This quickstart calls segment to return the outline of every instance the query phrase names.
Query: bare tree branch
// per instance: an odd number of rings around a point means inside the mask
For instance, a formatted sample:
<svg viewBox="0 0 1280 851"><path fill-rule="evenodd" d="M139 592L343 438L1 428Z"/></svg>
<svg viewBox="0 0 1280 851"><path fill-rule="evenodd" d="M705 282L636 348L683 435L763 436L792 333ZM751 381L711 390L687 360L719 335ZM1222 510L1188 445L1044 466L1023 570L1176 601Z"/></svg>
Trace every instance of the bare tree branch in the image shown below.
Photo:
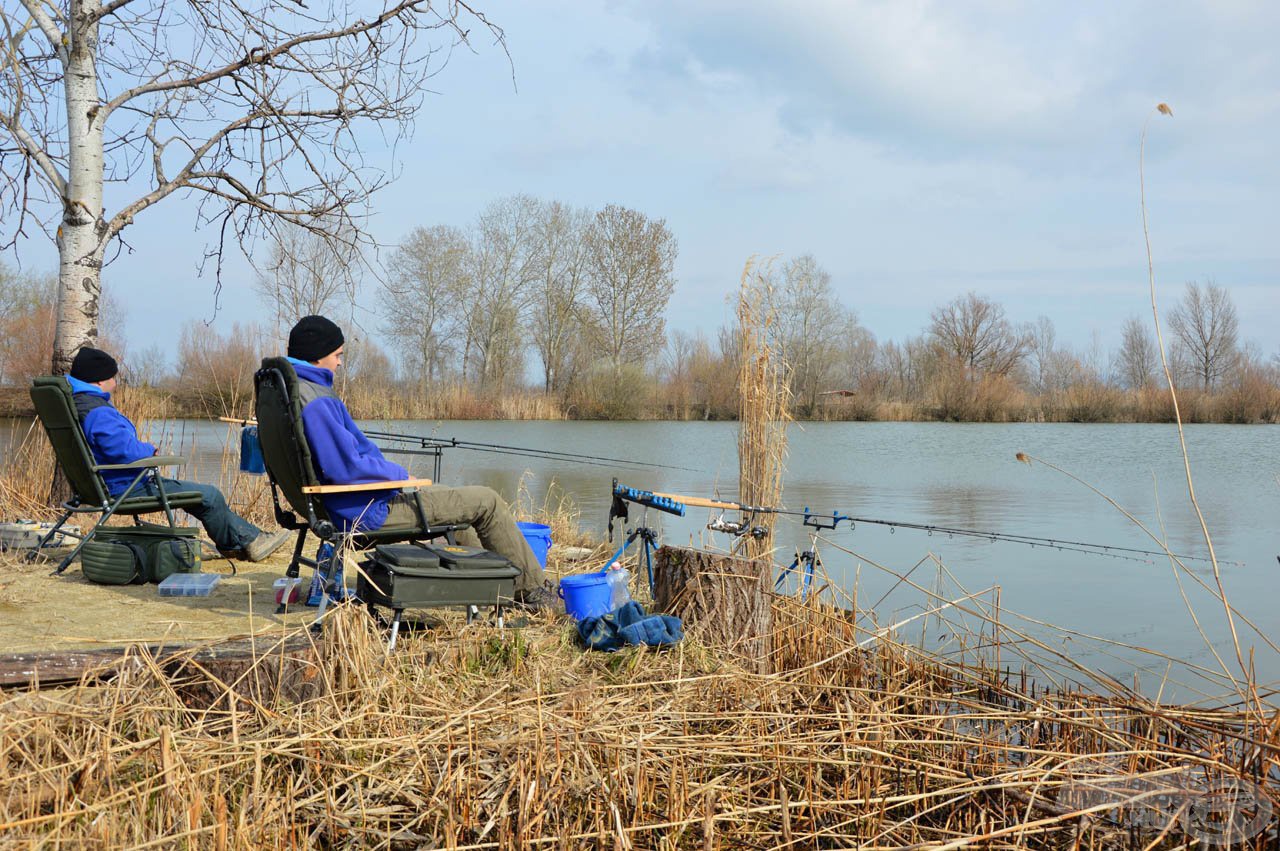
<svg viewBox="0 0 1280 851"><path fill-rule="evenodd" d="M9 114L0 113L0 122L21 147L25 155L39 167L40 172L50 183L60 197L66 197L66 180L59 171L56 165L36 140Z"/></svg>
<svg viewBox="0 0 1280 851"><path fill-rule="evenodd" d="M51 48L60 56L64 56L66 49L62 34L58 28L57 22L42 8L42 4L34 0L20 0L22 5L45 36Z"/></svg>

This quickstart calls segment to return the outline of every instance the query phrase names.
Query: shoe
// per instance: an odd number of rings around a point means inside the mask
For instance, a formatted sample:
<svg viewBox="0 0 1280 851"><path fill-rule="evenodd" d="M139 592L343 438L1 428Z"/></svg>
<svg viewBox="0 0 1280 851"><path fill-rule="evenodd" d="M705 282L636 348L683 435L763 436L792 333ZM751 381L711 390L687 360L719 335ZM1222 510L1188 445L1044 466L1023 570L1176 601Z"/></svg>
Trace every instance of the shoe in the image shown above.
<svg viewBox="0 0 1280 851"><path fill-rule="evenodd" d="M274 533L263 532L253 539L245 549L245 557L252 562L261 562L268 558L290 538L290 534L287 530Z"/></svg>
<svg viewBox="0 0 1280 851"><path fill-rule="evenodd" d="M533 613L546 612L553 614L560 615L565 613L564 603L556 594L547 588L539 586L534 588L516 591L514 601L514 607Z"/></svg>

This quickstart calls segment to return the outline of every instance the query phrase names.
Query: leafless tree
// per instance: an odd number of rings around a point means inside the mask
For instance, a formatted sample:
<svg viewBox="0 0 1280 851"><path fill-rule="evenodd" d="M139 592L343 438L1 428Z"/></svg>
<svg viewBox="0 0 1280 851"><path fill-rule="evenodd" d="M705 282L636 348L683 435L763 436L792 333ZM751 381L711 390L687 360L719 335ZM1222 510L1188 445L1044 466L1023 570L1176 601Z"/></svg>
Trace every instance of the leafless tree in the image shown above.
<svg viewBox="0 0 1280 851"><path fill-rule="evenodd" d="M1228 292L1211 281L1202 287L1198 282L1188 282L1183 298L1170 316L1170 325L1186 355L1189 366L1204 391L1210 391L1234 366L1238 351L1238 322L1236 309Z"/></svg>
<svg viewBox="0 0 1280 851"><path fill-rule="evenodd" d="M265 347L265 336L259 325L234 323L224 336L210 324L193 320L184 325L178 342L178 353L180 396L197 403L210 415L236 416L245 413L253 397L253 376Z"/></svg>
<svg viewBox="0 0 1280 851"><path fill-rule="evenodd" d="M392 255L389 264L390 277L380 296L384 332L400 346L403 361L420 382L430 383L445 378L450 366L459 355L471 285L469 253L470 249L466 234L447 225L429 228L415 228Z"/></svg>
<svg viewBox="0 0 1280 851"><path fill-rule="evenodd" d="M772 292L776 322L770 332L785 364L792 398L802 411L812 412L816 405L819 393L830 388L834 363L835 329L841 319L842 309L832 291L830 274L818 264L812 254L806 254L788 261L782 268L781 281Z"/></svg>
<svg viewBox="0 0 1280 851"><path fill-rule="evenodd" d="M522 376L524 349L522 327L533 299L542 263L536 233L539 203L529 196L518 195L492 202L481 214L474 230L468 255L471 289L466 300L467 312L464 375L468 372L484 387L499 387Z"/></svg>
<svg viewBox="0 0 1280 851"><path fill-rule="evenodd" d="M363 201L391 178L390 171L369 161L360 136L371 125L396 138L407 128L450 47L464 41L473 23L502 42L502 31L463 3L422 0L381 0L369 15L360 0L324 0L316 5L284 0L5 0L0 47L0 132L9 142L0 146L0 241L15 247L39 227L59 246L60 266L54 369L63 372L76 349L97 339L102 268L112 245L137 216L174 194L198 199L198 223L208 229L212 257L236 241L251 255L253 240L289 221L342 240L344 233L358 234Z"/></svg>
<svg viewBox="0 0 1280 851"><path fill-rule="evenodd" d="M1115 361L1115 370L1119 379L1126 388L1139 390L1152 386L1156 372L1160 366L1159 357L1154 339L1147 325L1134 315L1126 320L1122 333L1122 342Z"/></svg>
<svg viewBox="0 0 1280 851"><path fill-rule="evenodd" d="M354 234L346 234L336 240L314 230L285 223L272 236L268 261L260 270L254 286L264 305L274 314L277 330L290 326L303 315L331 313L342 295L348 303L355 301L358 286L360 262L358 240Z"/></svg>
<svg viewBox="0 0 1280 851"><path fill-rule="evenodd" d="M677 248L676 239L662 219L651 219L640 212L616 205L608 205L597 213L588 232L586 298L595 322L598 350L614 373L621 374L623 365L644 365L653 359L664 344L665 313L675 286L673 271Z"/></svg>
<svg viewBox="0 0 1280 851"><path fill-rule="evenodd" d="M530 313L532 338L542 363L545 391L564 391L574 351L582 338L586 322L582 302L586 273L586 235L591 219L589 211L570 207L558 201L540 205L533 233L538 274L535 298Z"/></svg>
<svg viewBox="0 0 1280 851"><path fill-rule="evenodd" d="M943 353L959 362L974 381L983 374L1007 376L1022 360L1027 350L1028 341L1024 335L1015 330L1006 318L1004 308L999 304L972 291L934 310L931 314L930 335Z"/></svg>
<svg viewBox="0 0 1280 851"><path fill-rule="evenodd" d="M136 386L157 387L165 381L169 374L168 356L165 347L158 344L152 344L128 355L127 372L130 383Z"/></svg>

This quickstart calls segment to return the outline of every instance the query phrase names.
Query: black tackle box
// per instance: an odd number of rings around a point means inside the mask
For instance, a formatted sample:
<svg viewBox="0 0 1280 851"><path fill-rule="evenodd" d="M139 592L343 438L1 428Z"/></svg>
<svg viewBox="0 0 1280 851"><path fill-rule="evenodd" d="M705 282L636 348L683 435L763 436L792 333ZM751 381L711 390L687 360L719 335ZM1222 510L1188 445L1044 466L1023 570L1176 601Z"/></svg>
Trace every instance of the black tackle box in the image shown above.
<svg viewBox="0 0 1280 851"><path fill-rule="evenodd" d="M480 548L444 544L413 543L407 544L377 545L373 556L362 563L363 573L358 579L357 595L365 603L394 609L452 606L508 604L512 601L519 569L505 557Z"/></svg>

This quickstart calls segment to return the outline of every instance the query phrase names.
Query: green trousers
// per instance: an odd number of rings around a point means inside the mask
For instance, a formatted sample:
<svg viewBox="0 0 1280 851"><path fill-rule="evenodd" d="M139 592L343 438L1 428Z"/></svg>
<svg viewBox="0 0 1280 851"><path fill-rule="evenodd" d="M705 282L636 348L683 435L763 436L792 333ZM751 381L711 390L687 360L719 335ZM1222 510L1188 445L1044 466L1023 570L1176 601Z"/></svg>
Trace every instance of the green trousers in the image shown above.
<svg viewBox="0 0 1280 851"><path fill-rule="evenodd" d="M383 526L421 526L415 502L420 499L428 523L432 525L469 524L471 528L457 533L456 540L460 545L479 546L506 557L520 569L521 573L516 582L516 591L524 591L542 586L546 575L523 535L519 530L512 515L495 491L483 486L452 487L434 485L403 492L392 499L388 505L388 516Z"/></svg>

